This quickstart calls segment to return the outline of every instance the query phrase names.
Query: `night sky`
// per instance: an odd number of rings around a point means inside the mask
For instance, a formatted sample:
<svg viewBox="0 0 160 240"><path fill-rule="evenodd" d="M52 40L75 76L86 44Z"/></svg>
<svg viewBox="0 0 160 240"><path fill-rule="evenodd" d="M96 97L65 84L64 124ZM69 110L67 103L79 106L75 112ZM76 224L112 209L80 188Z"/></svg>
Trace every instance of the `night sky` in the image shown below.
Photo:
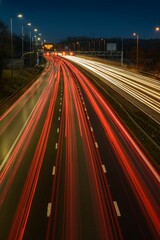
<svg viewBox="0 0 160 240"><path fill-rule="evenodd" d="M147 39L154 38L160 38L160 32L155 32L155 27L160 25L160 0L136 0L132 1L128 0L97 0L99 1L87 0L74 1L72 0L64 0L56 1L52 0L42 1L34 0L30 1L24 0L0 0L0 19L10 27L10 17L13 16L13 31L18 33L21 25L24 24L24 32L27 33L28 29L26 25L27 22L31 21L34 27L36 27L43 36L48 42L57 42L65 39L70 36L85 36L93 38L104 38L116 37L131 38L133 32L137 32L139 34L139 38ZM16 19L15 17L18 13L22 13L24 16L24 20Z"/></svg>

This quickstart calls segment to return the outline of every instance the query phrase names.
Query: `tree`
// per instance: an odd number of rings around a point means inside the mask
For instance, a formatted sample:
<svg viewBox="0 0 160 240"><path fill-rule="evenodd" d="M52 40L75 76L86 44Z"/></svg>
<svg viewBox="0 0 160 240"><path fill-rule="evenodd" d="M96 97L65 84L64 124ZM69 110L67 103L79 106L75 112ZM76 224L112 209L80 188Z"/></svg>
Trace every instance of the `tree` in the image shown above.
<svg viewBox="0 0 160 240"><path fill-rule="evenodd" d="M4 59L9 55L10 45L10 38L8 29L7 25L5 25L0 19L0 79L2 78L2 74L3 70Z"/></svg>

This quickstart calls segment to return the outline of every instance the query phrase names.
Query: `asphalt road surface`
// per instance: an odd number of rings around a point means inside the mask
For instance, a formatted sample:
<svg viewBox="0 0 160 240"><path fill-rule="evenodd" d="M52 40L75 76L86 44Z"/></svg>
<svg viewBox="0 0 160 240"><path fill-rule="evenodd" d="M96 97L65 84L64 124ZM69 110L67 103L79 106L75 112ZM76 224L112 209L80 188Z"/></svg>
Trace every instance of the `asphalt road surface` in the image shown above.
<svg viewBox="0 0 160 240"><path fill-rule="evenodd" d="M59 240L63 239L68 240L105 240L125 239L132 240L142 239L151 240L160 239L160 203L160 176L148 159L129 134L121 121L102 95L90 81L73 65L64 58L51 56L46 56L48 62L45 70L37 80L8 110L1 115L0 163L1 172L0 187L0 240L47 240L54 239Z"/></svg>

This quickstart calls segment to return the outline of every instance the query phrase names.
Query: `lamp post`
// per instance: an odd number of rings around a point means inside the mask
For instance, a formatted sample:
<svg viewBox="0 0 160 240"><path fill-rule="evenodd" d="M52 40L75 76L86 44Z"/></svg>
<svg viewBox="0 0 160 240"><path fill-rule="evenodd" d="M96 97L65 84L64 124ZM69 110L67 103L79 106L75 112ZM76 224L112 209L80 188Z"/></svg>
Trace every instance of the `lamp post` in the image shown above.
<svg viewBox="0 0 160 240"><path fill-rule="evenodd" d="M22 33L21 31L22 37L22 56L24 52L24 29L22 24Z"/></svg>
<svg viewBox="0 0 160 240"><path fill-rule="evenodd" d="M101 39L98 40L99 44L99 52L101 48Z"/></svg>
<svg viewBox="0 0 160 240"><path fill-rule="evenodd" d="M104 39L104 59L105 57L105 44L106 46L105 37Z"/></svg>
<svg viewBox="0 0 160 240"><path fill-rule="evenodd" d="M76 42L77 48L77 50L81 51L80 50L80 42Z"/></svg>
<svg viewBox="0 0 160 240"><path fill-rule="evenodd" d="M30 41L30 68L31 66L31 53L32 43L32 39L31 28L32 24L30 23L26 24L30 27L29 35Z"/></svg>
<svg viewBox="0 0 160 240"><path fill-rule="evenodd" d="M121 46L121 66L123 66L123 52L124 54L123 45L123 39L122 37Z"/></svg>
<svg viewBox="0 0 160 240"><path fill-rule="evenodd" d="M90 51L90 39L88 42L88 51Z"/></svg>
<svg viewBox="0 0 160 240"><path fill-rule="evenodd" d="M139 46L139 37L137 33L133 33L133 36L136 36L136 67L138 70L138 63L139 65L138 60L138 52L139 48L138 50Z"/></svg>
<svg viewBox="0 0 160 240"><path fill-rule="evenodd" d="M10 27L11 37L10 35L11 39L11 78L13 82L13 43L12 30L12 16L10 19Z"/></svg>
<svg viewBox="0 0 160 240"><path fill-rule="evenodd" d="M10 31L11 45L11 78L13 81L13 18L11 15L10 20ZM22 14L18 14L17 16L18 18L22 18L24 16Z"/></svg>

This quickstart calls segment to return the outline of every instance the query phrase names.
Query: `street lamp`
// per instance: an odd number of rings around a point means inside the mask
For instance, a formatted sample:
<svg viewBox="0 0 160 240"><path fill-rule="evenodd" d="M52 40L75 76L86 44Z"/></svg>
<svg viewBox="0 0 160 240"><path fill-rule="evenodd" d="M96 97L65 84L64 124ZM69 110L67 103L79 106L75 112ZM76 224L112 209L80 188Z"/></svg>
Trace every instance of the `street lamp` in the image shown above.
<svg viewBox="0 0 160 240"><path fill-rule="evenodd" d="M160 31L160 27L156 27L155 30L155 31L159 32Z"/></svg>
<svg viewBox="0 0 160 240"><path fill-rule="evenodd" d="M29 34L30 40L30 53L31 51L32 45L32 41L31 28L32 24L30 22L27 24L30 28ZM31 53L30 55L30 68L31 66Z"/></svg>
<svg viewBox="0 0 160 240"><path fill-rule="evenodd" d="M76 42L76 43L78 46L77 45L77 50L81 51L80 50L80 42Z"/></svg>
<svg viewBox="0 0 160 240"><path fill-rule="evenodd" d="M138 68L138 49L139 45L138 47L139 43L138 40L139 42L139 37L137 33L133 33L133 36L136 36L136 42L137 40L136 47L136 68Z"/></svg>
<svg viewBox="0 0 160 240"><path fill-rule="evenodd" d="M24 52L24 29L22 24L22 33L21 31L22 37L22 56Z"/></svg>
<svg viewBox="0 0 160 240"><path fill-rule="evenodd" d="M13 81L13 18L11 15L10 20L10 32L11 36L10 34L11 42L11 77ZM18 14L17 16L18 18L22 18L24 16L22 14Z"/></svg>
<svg viewBox="0 0 160 240"><path fill-rule="evenodd" d="M105 51L106 43L105 38L103 39L104 43L104 59L105 57Z"/></svg>
<svg viewBox="0 0 160 240"><path fill-rule="evenodd" d="M122 37L121 44L121 66L123 66L123 57L124 53L123 46L123 39Z"/></svg>

